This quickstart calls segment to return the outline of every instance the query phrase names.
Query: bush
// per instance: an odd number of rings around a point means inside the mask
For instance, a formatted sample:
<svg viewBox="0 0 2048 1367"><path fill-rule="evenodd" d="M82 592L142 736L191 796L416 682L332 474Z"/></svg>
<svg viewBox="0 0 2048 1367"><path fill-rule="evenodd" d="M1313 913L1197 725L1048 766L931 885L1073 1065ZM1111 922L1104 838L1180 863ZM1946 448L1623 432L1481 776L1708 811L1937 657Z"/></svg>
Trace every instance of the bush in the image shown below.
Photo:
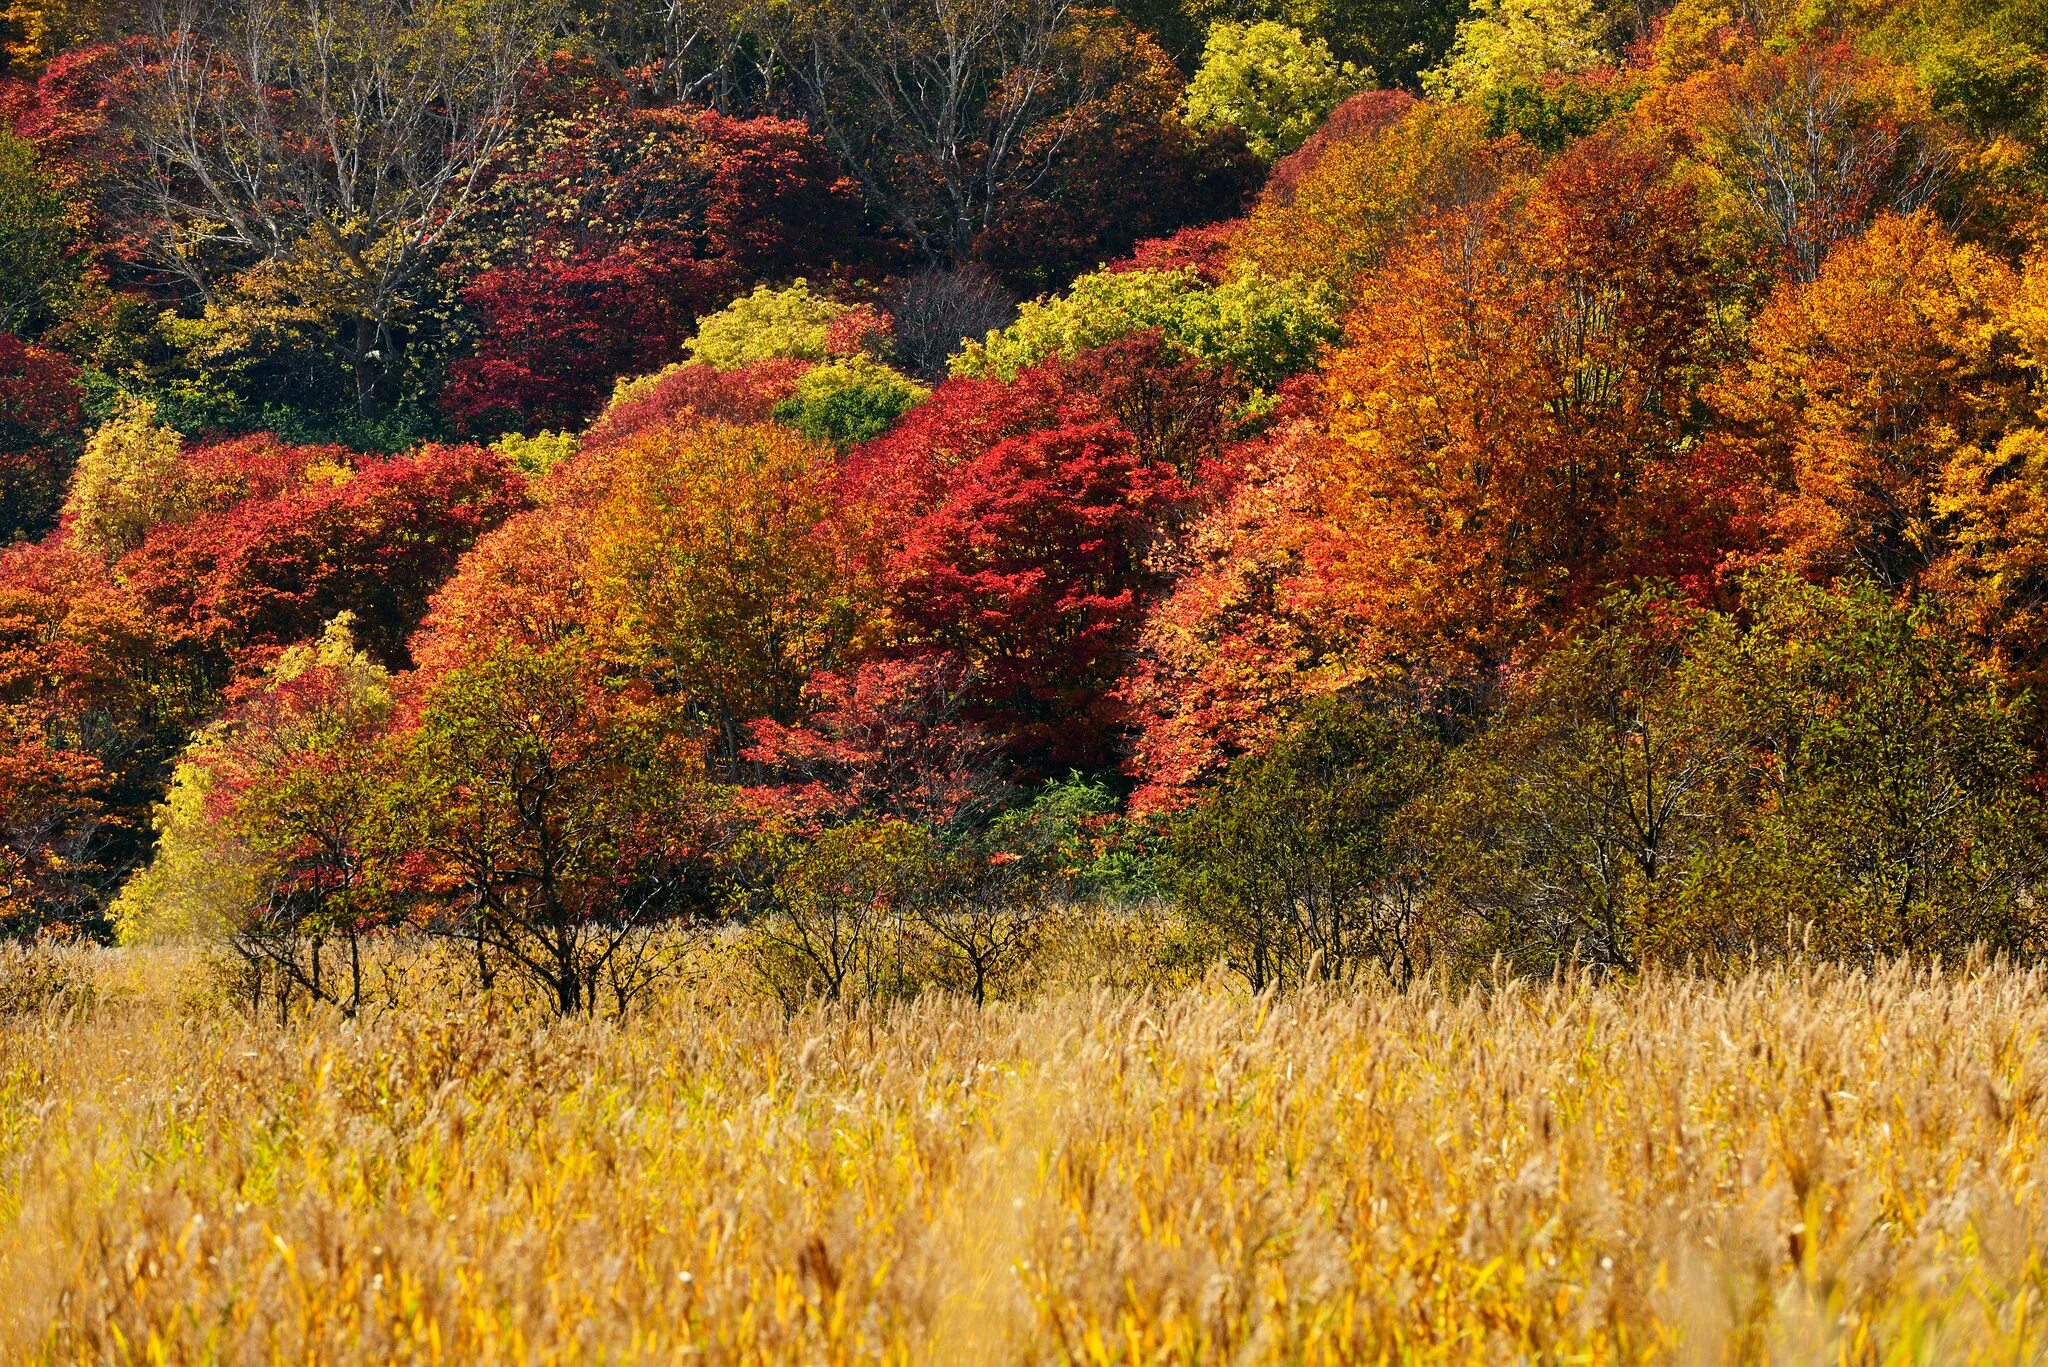
<svg viewBox="0 0 2048 1367"><path fill-rule="evenodd" d="M46 1011L65 1012L89 1010L97 998L96 984L88 957L91 951L82 947L47 943L25 945L0 943L0 1020L38 1014Z"/></svg>
<svg viewBox="0 0 2048 1367"><path fill-rule="evenodd" d="M1420 867L1396 836L1395 817L1421 789L1435 759L1435 745L1412 725L1362 703L1338 699L1312 705L1296 729L1265 753L1238 760L1206 802L1182 817L1173 831L1173 882L1189 917L1217 938L1228 962L1258 990L1315 976L1345 979L1373 966L1404 983L1426 966L1430 950L1423 933Z"/></svg>
<svg viewBox="0 0 2048 1367"><path fill-rule="evenodd" d="M908 410L927 396L929 390L881 363L861 354L814 368L797 380L793 396L775 405L774 418L815 441L844 447L882 435Z"/></svg>
<svg viewBox="0 0 2048 1367"><path fill-rule="evenodd" d="M1338 299L1327 287L1251 274L1211 287L1192 269L1166 271L1105 271L1079 278L1065 295L1024 304L1015 324L963 348L950 367L954 376L1012 379L1023 369L1051 358L1067 359L1143 330L1156 329L1177 350L1213 365L1231 367L1251 385L1268 389L1311 364L1321 348L1339 336Z"/></svg>

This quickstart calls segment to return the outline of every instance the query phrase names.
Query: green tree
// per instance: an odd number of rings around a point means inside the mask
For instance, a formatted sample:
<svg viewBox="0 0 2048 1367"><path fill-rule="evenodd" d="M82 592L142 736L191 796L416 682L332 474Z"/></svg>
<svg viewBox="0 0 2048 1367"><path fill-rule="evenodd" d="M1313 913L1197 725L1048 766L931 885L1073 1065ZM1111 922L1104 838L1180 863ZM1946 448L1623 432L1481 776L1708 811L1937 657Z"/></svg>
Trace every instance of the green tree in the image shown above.
<svg viewBox="0 0 2048 1367"><path fill-rule="evenodd" d="M1464 745L1410 816L1416 839L1434 852L1434 892L1465 922L1464 949L1478 961L1499 954L1530 971L1545 972L1566 961L1631 972L1648 957L1686 949L1684 892L1696 862L1739 829L1742 809L1731 782L1741 766L1738 731L1722 709L1692 707L1680 673L1700 620L1681 604L1643 595L1619 600L1552 650L1513 693L1487 731Z"/></svg>
<svg viewBox="0 0 2048 1367"><path fill-rule="evenodd" d="M562 1015L594 1012L607 988L621 1011L648 982L653 931L692 906L689 889L716 831L725 799L704 777L701 744L683 728L674 708L644 692L607 681L579 639L543 649L509 645L443 679L425 701L416 727L405 737L390 800L402 844L423 866L432 905L426 924L436 932L474 945L487 983L501 967L541 989Z"/></svg>
<svg viewBox="0 0 2048 1367"><path fill-rule="evenodd" d="M34 149L21 139L0 131L0 330L31 337L57 316L77 282L70 255L75 236L67 207L38 166Z"/></svg>
<svg viewBox="0 0 2048 1367"><path fill-rule="evenodd" d="M192 934L221 940L248 965L256 996L268 981L282 1016L297 998L326 1004L354 1016L363 1006L363 937L382 917L390 888L378 746L394 704L390 675L355 646L347 613L328 625L319 641L289 648L217 723L198 734L179 762L169 797L156 816L160 842L150 865L126 886L112 910L124 941Z"/></svg>
<svg viewBox="0 0 2048 1367"><path fill-rule="evenodd" d="M1269 20L1248 24L1224 21L1211 26L1200 67L1185 92L1185 118L1199 131L1231 128L1241 130L1252 153L1268 163L1298 148L1338 103L1365 86L1371 75L1335 59L1323 41L1304 38L1299 30Z"/></svg>
<svg viewBox="0 0 2048 1367"><path fill-rule="evenodd" d="M2004 696L1930 605L1899 602L1867 583L1831 589L1772 576L1752 581L1745 592L1746 628L1723 620L1697 644L1685 670L1695 709L1725 716L1743 739L1742 794L1752 813L1748 838L1701 871L1699 893L1723 921L1743 919L1767 932L1790 920L1811 923L1814 944L1827 952L1852 955L1956 951L1984 941L2011 950L2037 947L2041 929L2033 898L2048 855L2023 710Z"/></svg>
<svg viewBox="0 0 2048 1367"><path fill-rule="evenodd" d="M772 416L812 440L842 447L880 436L930 391L882 363L862 354L813 368L797 380L793 395L776 406Z"/></svg>
<svg viewBox="0 0 2048 1367"><path fill-rule="evenodd" d="M728 856L730 906L749 920L745 950L756 970L790 1010L808 1000L871 1000L908 993L918 977L905 955L910 943L905 933L927 901L940 895L944 864L942 848L928 830L896 819L862 819L829 829L810 838L771 821L742 836Z"/></svg>
<svg viewBox="0 0 2048 1367"><path fill-rule="evenodd" d="M2039 943L2032 893L2043 868L2042 809L2030 790L2031 755L2019 714L1927 607L1896 602L1871 585L1824 587L1767 575L1745 584L1741 616L1705 613L1651 595L1621 598L1554 647L1518 685L1486 732L1466 744L1410 815L1411 838L1433 852L1433 896L1463 921L1466 953L1545 973L1568 961L1624 972L1699 956L1719 960L1789 948L1788 934L1826 953L1853 956L1959 950L1981 942L2019 950Z"/></svg>
<svg viewBox="0 0 2048 1367"><path fill-rule="evenodd" d="M1341 979L1374 965L1403 983L1425 966L1429 952L1422 917L1420 866L1399 837L1395 818L1420 791L1435 760L1436 746L1412 725L1358 702L1339 700L1313 704L1297 728L1266 752L1238 760L1207 800L1180 819L1173 832L1173 882L1187 914L1221 941L1230 964L1256 989L1300 981L1312 973Z"/></svg>

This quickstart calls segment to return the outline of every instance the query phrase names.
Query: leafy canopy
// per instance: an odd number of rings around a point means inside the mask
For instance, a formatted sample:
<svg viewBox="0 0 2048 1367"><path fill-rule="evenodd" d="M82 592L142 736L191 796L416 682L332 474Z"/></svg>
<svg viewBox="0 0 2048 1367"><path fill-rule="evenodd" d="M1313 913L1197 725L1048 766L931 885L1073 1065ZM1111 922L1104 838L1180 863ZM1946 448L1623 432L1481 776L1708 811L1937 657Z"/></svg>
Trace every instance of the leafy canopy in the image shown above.
<svg viewBox="0 0 2048 1367"><path fill-rule="evenodd" d="M1222 21L1210 28L1201 66L1185 92L1185 117L1192 127L1205 131L1228 128L1241 130L1252 153L1268 163L1296 149L1336 105L1363 85L1369 74L1336 60L1321 39L1305 39L1299 30L1269 20L1250 24Z"/></svg>

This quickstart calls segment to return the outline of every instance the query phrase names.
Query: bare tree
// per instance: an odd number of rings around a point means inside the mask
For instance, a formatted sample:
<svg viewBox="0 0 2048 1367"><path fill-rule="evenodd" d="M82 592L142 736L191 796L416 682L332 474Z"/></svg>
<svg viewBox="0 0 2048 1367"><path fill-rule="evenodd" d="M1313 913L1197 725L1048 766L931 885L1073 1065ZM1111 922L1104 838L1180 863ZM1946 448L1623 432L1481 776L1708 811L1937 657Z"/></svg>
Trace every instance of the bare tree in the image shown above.
<svg viewBox="0 0 2048 1367"><path fill-rule="evenodd" d="M1017 317L1017 303L991 271L973 262L952 269L934 268L915 273L885 291L883 299L894 323L893 359L898 366L918 378L934 382L945 377L949 360L965 340L982 340L988 332L1008 326Z"/></svg>
<svg viewBox="0 0 2048 1367"><path fill-rule="evenodd" d="M816 129L878 208L933 261L963 261L976 236L1049 173L1099 79L1079 52L1085 14L1075 0L811 0L794 8L777 39L793 91Z"/></svg>
<svg viewBox="0 0 2048 1367"><path fill-rule="evenodd" d="M298 289L353 326L349 341L360 411L376 416L381 378L402 339L398 327L407 288L430 263L432 245L463 212L511 126L522 73L555 22L550 0L184 0L154 10L152 49L138 59L133 131L145 168L123 188L155 258L212 302L228 273L262 261L285 267Z"/></svg>
<svg viewBox="0 0 2048 1367"><path fill-rule="evenodd" d="M1944 128L1924 111L1902 101L1862 57L1843 46L1818 45L1755 63L1733 79L1728 103L1708 142L1759 229L1798 280L1813 280L1834 243L1858 233L1881 212L1909 213L1935 203L1954 177L1957 153Z"/></svg>

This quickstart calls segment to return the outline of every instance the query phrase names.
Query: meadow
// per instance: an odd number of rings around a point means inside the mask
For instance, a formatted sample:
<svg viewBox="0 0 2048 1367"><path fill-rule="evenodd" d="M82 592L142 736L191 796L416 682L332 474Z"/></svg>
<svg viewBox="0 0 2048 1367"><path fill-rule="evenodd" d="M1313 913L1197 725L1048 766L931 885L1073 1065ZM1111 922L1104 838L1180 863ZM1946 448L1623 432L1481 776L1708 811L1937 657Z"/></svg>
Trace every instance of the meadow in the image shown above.
<svg viewBox="0 0 2048 1367"><path fill-rule="evenodd" d="M1724 976L1303 989L1255 998L1218 976L1172 986L1053 984L1026 1001L977 1006L958 996L787 1013L725 979L685 976L624 1021L552 1018L472 996L421 995L353 1022L314 1013L284 1023L208 999L204 965L188 950L63 953L36 991L15 990L0 1039L0 1354L6 1361L487 1362L2020 1362L2046 1353L2041 1185L2048 1002L2042 973L1985 963L1855 970L1795 965Z"/></svg>

